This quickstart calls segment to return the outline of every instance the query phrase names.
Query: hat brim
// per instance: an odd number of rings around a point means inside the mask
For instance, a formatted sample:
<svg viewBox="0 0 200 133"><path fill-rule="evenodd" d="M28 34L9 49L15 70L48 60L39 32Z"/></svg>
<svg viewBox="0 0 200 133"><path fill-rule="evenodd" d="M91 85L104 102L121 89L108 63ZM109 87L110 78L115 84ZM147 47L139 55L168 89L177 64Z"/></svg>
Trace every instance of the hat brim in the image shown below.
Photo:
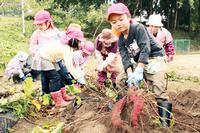
<svg viewBox="0 0 200 133"><path fill-rule="evenodd" d="M34 23L35 25L45 23L44 19L43 21L34 21Z"/></svg>
<svg viewBox="0 0 200 133"><path fill-rule="evenodd" d="M164 25L161 23L156 23L158 24L155 23L147 22L146 25L151 25L161 27Z"/></svg>
<svg viewBox="0 0 200 133"><path fill-rule="evenodd" d="M110 15L113 14L117 14L121 15L122 14L126 14L126 12L118 11L114 11L112 12L111 12L107 15L106 20L109 21Z"/></svg>
<svg viewBox="0 0 200 133"><path fill-rule="evenodd" d="M118 39L119 38L113 35L112 38L108 39L106 39L102 38L102 36L101 34L98 40L102 42L105 42L103 41L110 43L116 42Z"/></svg>

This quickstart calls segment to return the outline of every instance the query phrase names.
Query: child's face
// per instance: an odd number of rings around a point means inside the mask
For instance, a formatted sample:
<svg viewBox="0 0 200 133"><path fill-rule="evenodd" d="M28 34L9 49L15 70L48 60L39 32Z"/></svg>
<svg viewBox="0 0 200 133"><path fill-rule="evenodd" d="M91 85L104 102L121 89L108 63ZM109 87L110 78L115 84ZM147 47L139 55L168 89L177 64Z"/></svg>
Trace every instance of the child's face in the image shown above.
<svg viewBox="0 0 200 133"><path fill-rule="evenodd" d="M90 56L88 53L82 52L83 57L87 57Z"/></svg>
<svg viewBox="0 0 200 133"><path fill-rule="evenodd" d="M47 23L38 24L36 25L39 30L43 31L47 30L50 24L49 22L45 22Z"/></svg>
<svg viewBox="0 0 200 133"><path fill-rule="evenodd" d="M130 17L129 17L125 14L111 14L109 18L111 18L109 20L114 29L118 30L117 31L122 33L127 31L129 29L130 23Z"/></svg>
<svg viewBox="0 0 200 133"><path fill-rule="evenodd" d="M106 43L108 42L104 41L102 43L104 47L110 47L111 45L111 43Z"/></svg>

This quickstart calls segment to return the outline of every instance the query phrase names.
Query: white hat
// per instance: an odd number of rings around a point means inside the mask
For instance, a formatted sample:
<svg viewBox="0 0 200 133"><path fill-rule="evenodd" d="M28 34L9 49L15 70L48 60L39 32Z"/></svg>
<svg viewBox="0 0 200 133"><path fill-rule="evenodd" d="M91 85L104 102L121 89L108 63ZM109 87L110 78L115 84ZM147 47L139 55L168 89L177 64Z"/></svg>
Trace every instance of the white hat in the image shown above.
<svg viewBox="0 0 200 133"><path fill-rule="evenodd" d="M19 52L18 52L16 56L18 60L23 61L25 61L28 57L29 55L26 53L21 51Z"/></svg>
<svg viewBox="0 0 200 133"><path fill-rule="evenodd" d="M162 16L158 15L152 14L154 15L150 15L149 20L146 24L146 25L150 25L162 27L163 25L161 21L161 17Z"/></svg>

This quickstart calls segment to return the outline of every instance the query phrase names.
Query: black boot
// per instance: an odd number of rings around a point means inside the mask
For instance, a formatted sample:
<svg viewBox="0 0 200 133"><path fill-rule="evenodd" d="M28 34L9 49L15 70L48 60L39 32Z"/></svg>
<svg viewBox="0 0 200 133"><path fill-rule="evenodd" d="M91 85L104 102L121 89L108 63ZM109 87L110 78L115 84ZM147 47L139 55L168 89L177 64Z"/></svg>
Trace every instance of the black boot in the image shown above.
<svg viewBox="0 0 200 133"><path fill-rule="evenodd" d="M171 116L172 108L172 103L168 102L170 101L165 101L159 100L161 101L157 101L158 107L158 111L160 118L161 116L160 121L163 127L170 127Z"/></svg>

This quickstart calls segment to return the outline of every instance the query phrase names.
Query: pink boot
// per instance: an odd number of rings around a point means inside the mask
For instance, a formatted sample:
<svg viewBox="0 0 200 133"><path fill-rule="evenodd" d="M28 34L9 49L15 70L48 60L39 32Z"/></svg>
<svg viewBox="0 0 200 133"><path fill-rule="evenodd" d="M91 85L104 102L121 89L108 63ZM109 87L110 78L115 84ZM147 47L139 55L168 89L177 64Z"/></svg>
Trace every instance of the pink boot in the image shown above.
<svg viewBox="0 0 200 133"><path fill-rule="evenodd" d="M67 102L63 99L62 94L60 89L59 91L53 92L51 92L51 96L54 102L55 102L55 106L58 107L63 107L68 105L72 102Z"/></svg>
<svg viewBox="0 0 200 133"><path fill-rule="evenodd" d="M60 89L62 96L62 98L66 101L70 101L74 99L76 97L74 96L70 96L66 94L66 92L65 87L64 87Z"/></svg>

